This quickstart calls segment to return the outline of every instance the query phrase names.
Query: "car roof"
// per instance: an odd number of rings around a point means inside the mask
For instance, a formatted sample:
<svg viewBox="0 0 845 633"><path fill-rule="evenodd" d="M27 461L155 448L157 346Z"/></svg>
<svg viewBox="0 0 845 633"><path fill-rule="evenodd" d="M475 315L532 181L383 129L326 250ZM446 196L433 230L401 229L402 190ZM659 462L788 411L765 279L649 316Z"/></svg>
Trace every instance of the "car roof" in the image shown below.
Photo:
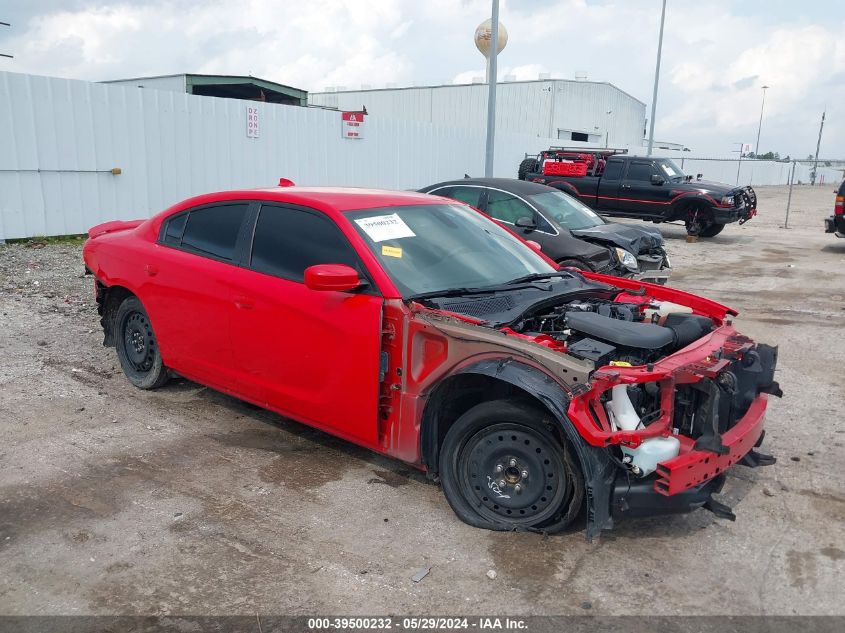
<svg viewBox="0 0 845 633"><path fill-rule="evenodd" d="M432 204L431 196L416 192L346 187L324 187L280 186L270 188L224 191L204 195L184 202L179 206L188 206L192 203L219 201L237 199L256 199L267 200L312 206L330 207L341 212L345 211L392 206L402 206L420 204Z"/></svg>
<svg viewBox="0 0 845 633"><path fill-rule="evenodd" d="M427 190L448 186L461 186L472 185L499 189L519 195L531 195L558 190L551 187L537 183L522 180L507 178L464 178L464 179L442 182L426 187Z"/></svg>

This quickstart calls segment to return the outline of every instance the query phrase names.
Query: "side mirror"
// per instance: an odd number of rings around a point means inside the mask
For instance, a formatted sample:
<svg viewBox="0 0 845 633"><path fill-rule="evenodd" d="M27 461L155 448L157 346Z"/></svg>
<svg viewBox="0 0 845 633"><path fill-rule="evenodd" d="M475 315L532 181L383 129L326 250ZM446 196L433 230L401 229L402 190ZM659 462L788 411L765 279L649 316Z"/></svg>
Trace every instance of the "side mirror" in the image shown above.
<svg viewBox="0 0 845 633"><path fill-rule="evenodd" d="M536 225L535 221L531 218L526 216L518 219L515 223L515 227L521 228L525 230L525 232L530 232L536 229Z"/></svg>
<svg viewBox="0 0 845 633"><path fill-rule="evenodd" d="M656 186L660 186L664 184L665 180L662 176L655 174L651 176L651 184Z"/></svg>
<svg viewBox="0 0 845 633"><path fill-rule="evenodd" d="M304 283L309 289L319 291L347 291L355 289L362 284L357 271L349 266L341 264L320 264L306 268L304 272Z"/></svg>
<svg viewBox="0 0 845 633"><path fill-rule="evenodd" d="M527 245L533 250L538 253L542 253L542 249L541 244L535 241L531 240L526 240Z"/></svg>

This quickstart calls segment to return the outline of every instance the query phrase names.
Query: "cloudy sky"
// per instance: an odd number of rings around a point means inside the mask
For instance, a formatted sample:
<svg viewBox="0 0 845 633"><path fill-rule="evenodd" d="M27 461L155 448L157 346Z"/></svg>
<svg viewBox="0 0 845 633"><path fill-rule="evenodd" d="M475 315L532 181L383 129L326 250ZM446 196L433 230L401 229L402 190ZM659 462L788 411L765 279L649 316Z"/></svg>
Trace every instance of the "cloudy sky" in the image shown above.
<svg viewBox="0 0 845 633"><path fill-rule="evenodd" d="M473 29L490 14L488 0L8 0L0 3L0 21L12 22L12 28L0 27L0 52L14 54L14 60L0 59L0 70L96 80L188 72L252 75L315 91L331 86L425 85L466 81L483 74L483 59L472 44ZM845 0L669 0L656 129L657 139L686 143L698 155L728 155L734 142L755 143L763 84L769 84L760 150L805 157L814 151L821 112L828 109L821 155L845 157ZM581 76L613 83L650 105L661 0L502 0L501 18L511 37L499 60L501 73L532 80L545 71L558 78Z"/></svg>

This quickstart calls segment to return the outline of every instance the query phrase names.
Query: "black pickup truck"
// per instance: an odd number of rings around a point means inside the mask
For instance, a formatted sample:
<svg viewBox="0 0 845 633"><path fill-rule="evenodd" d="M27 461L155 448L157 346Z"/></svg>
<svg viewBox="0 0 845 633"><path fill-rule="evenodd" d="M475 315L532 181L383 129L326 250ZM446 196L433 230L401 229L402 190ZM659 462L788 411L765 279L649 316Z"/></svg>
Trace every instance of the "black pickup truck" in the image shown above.
<svg viewBox="0 0 845 633"><path fill-rule="evenodd" d="M838 237L845 238L845 182L844 180L836 192L834 211L833 215L825 219L825 233L833 233Z"/></svg>
<svg viewBox="0 0 845 633"><path fill-rule="evenodd" d="M756 215L757 199L754 189L698 180L686 175L671 159L628 155L626 150L552 147L533 157L526 157L519 166L518 178L554 187L574 196L603 215L635 218L656 222L683 221L689 234L704 237L712 237L720 233L726 224L734 222L744 223Z"/></svg>

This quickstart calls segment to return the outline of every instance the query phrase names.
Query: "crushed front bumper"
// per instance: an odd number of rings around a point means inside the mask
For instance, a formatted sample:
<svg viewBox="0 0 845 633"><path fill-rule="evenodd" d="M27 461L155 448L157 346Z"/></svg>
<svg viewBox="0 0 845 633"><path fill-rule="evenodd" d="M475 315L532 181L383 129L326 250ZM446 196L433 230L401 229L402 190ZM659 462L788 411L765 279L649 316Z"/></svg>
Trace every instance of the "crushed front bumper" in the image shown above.
<svg viewBox="0 0 845 633"><path fill-rule="evenodd" d="M682 444L686 442L688 452L683 452L675 458L657 465L657 478L653 484L655 492L668 496L675 495L690 489L724 473L727 469L741 461L758 443L762 436L767 402L767 394L759 394L752 403L745 415L728 430L721 434L721 444L725 452L718 454L708 450L697 450L689 438L682 438Z"/></svg>
<svg viewBox="0 0 845 633"><path fill-rule="evenodd" d="M751 340L735 331L730 325L723 325L702 339L652 365L636 367L603 367L592 374L589 392L580 394L569 403L569 418L589 445L604 447L613 454L621 447L637 448L647 439L672 435L680 441L680 451L676 457L659 463L654 474L642 478L623 466L619 455L615 459L616 467L611 477L613 488L607 498L610 517L685 512L706 505L722 516L733 517L729 509L709 497L720 488L726 471L736 464L763 465L774 462L772 458L751 452L761 443L768 395L782 395L774 375L778 349ZM606 392L617 384L635 385L654 382L659 388L659 416L644 427L632 431L614 430L605 411ZM607 526L597 517L593 533Z"/></svg>
<svg viewBox="0 0 845 633"><path fill-rule="evenodd" d="M665 252L655 252L653 253L640 253L637 257L639 272L631 275L629 278L637 280L665 285L671 276L672 270Z"/></svg>

